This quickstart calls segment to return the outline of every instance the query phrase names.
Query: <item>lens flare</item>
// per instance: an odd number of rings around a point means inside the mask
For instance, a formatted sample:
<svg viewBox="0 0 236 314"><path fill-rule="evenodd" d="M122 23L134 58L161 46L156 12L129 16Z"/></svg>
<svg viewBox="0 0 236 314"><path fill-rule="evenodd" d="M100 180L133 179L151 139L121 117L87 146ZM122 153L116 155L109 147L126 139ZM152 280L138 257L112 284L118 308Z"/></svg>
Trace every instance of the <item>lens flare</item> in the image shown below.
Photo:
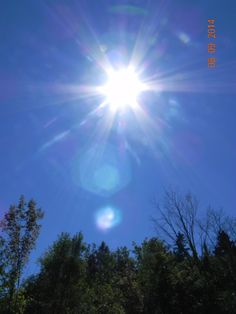
<svg viewBox="0 0 236 314"><path fill-rule="evenodd" d="M106 231L114 227L120 223L121 221L121 214L119 210L109 206L106 207L99 210L98 210L95 216L95 220L97 228L103 231Z"/></svg>
<svg viewBox="0 0 236 314"><path fill-rule="evenodd" d="M108 78L107 83L103 86L99 88L100 93L105 96L105 103L109 105L111 109L115 111L126 108L127 106L133 108L137 107L137 100L140 93L145 90L145 85L140 81L138 76L132 67L127 67L129 68L124 68L117 71L111 69L108 73Z"/></svg>
<svg viewBox="0 0 236 314"><path fill-rule="evenodd" d="M124 15L133 16L144 16L148 15L148 11L141 7L132 5L128 5L122 4L124 5L117 5L111 6L108 11L114 14Z"/></svg>
<svg viewBox="0 0 236 314"><path fill-rule="evenodd" d="M86 150L81 155L79 159L76 159L75 164L72 168L72 173L75 183L80 185L84 189L94 194L99 195L105 197L109 197L113 195L125 187L130 182L132 173L130 161L128 155L121 151L119 147L108 144L104 146L102 145L97 145L93 146Z"/></svg>

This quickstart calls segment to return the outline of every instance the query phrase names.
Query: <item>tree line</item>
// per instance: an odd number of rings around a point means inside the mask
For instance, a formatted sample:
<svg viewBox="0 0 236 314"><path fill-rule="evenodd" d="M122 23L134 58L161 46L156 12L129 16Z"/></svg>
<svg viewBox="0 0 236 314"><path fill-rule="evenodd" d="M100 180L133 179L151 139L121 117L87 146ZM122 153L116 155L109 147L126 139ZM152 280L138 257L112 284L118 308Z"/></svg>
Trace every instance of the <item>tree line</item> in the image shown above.
<svg viewBox="0 0 236 314"><path fill-rule="evenodd" d="M82 233L71 235L67 233L60 234L57 239L39 259L40 269L37 273L26 278L23 275L25 266L39 234L43 212L33 200L26 202L25 197L21 197L17 205L12 205L1 221L0 230L0 313L51 314L134 314L143 313L147 314L236 313L236 222L235 218L225 216L223 212L208 208L203 215L199 210L199 203L191 194L181 195L173 191L167 191L161 204L155 203L157 214L152 220L157 232L155 237L144 239L141 244L133 243L132 248L120 247L112 251L104 241L97 245L86 243Z"/></svg>

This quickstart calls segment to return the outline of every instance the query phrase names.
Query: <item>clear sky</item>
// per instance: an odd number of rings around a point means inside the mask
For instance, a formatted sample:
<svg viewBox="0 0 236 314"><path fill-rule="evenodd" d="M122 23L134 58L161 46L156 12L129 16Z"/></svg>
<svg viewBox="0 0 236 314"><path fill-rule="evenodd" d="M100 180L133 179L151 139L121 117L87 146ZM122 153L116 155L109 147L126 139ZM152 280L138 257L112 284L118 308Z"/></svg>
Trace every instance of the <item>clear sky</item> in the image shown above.
<svg viewBox="0 0 236 314"><path fill-rule="evenodd" d="M139 242L145 237L155 234L149 216L156 214L152 199L161 197L165 188L172 187L184 192L190 190L198 197L203 209L210 203L216 208L223 207L228 214L234 215L236 206L235 192L236 188L236 108L235 101L236 5L235 1L208 0L192 1L188 0L152 1L72 0L68 1L54 0L1 0L0 7L0 210L1 217L11 203L17 202L21 193L28 199L33 197L46 213L34 259L63 231L75 232L82 231L87 241L97 243L104 239L112 247L123 245L130 246L133 240ZM140 93L137 99L137 107L128 106L114 109L97 90L107 82L107 71L110 66L114 71L133 65L140 79L148 88ZM208 39L208 19L215 19L216 39ZM208 68L208 57L217 58L216 68ZM208 44L213 41L216 45L216 52L212 56L208 51ZM122 82L130 89L129 82Z"/></svg>

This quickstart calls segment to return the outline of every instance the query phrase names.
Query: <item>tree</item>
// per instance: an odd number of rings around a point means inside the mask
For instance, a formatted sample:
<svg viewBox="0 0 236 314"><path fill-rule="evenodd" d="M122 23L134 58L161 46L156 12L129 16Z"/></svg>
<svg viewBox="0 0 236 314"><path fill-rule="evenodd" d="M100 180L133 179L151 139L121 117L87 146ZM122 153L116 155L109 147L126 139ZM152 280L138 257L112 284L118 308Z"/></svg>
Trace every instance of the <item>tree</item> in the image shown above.
<svg viewBox="0 0 236 314"><path fill-rule="evenodd" d="M83 302L83 297L86 291L85 283L86 267L85 255L86 253L87 247L83 240L82 234L80 233L72 237L67 233L62 233L40 260L41 267L38 275L31 278L25 284L26 293L30 296L30 301L27 307L26 313L48 313L53 314L62 313L76 313L81 310L81 305Z"/></svg>
<svg viewBox="0 0 236 314"><path fill-rule="evenodd" d="M0 298L0 312L4 314L29 314L33 313L58 314L114 314L153 313L190 314L207 313L230 314L235 312L236 306L236 243L232 236L235 232L234 224L230 219L215 211L207 212L206 219L200 221L197 215L197 203L191 195L182 197L174 193L167 195L165 206L161 207L163 224L158 226L173 242L169 245L159 238L146 239L139 245L134 244L133 252L124 247L112 251L104 241L99 245L89 245L85 243L81 233L72 236L67 233L62 233L59 237L40 259L40 269L38 274L32 276L21 284L20 276L28 255L39 230L37 227L34 233L32 225L38 224L36 217L40 218L40 213L33 215L33 203L26 204L21 198L19 205L11 207L1 224L2 232L0 239L0 270L1 296L6 292L10 294L13 281L12 307L6 305L9 298ZM210 239L214 249L209 249ZM203 240L202 251L199 244Z"/></svg>
<svg viewBox="0 0 236 314"><path fill-rule="evenodd" d="M233 252L236 248L234 242L230 240L230 238L228 234L223 230L220 230L217 237L217 241L214 253L217 256L224 257L233 253Z"/></svg>
<svg viewBox="0 0 236 314"><path fill-rule="evenodd" d="M175 255L178 260L179 261L183 261L186 257L190 257L189 256L188 250L189 250L186 246L186 241L183 234L179 232L178 231L177 237L175 241L174 251Z"/></svg>
<svg viewBox="0 0 236 314"><path fill-rule="evenodd" d="M151 313L155 314L162 313L171 313L170 306L171 308L170 298L172 294L170 284L169 285L170 279L170 269L172 269L174 260L172 254L164 243L160 240L156 238L150 238L152 239L147 239L139 246L135 245L134 250L135 255L136 259L137 274L137 278L143 297L143 309L142 313Z"/></svg>
<svg viewBox="0 0 236 314"><path fill-rule="evenodd" d="M182 234L191 252L195 262L199 262L199 255L197 250L196 239L197 234L196 231L198 223L197 217L198 205L197 199L189 193L184 196L182 196L173 191L166 191L163 204L156 204L159 212L159 217L152 219L154 223L155 227L158 232L162 231L167 238L173 242L177 239L179 233Z"/></svg>
<svg viewBox="0 0 236 314"><path fill-rule="evenodd" d="M201 238L203 239L202 243L204 243L210 248L214 249L215 244L219 239L219 234L223 231L234 241L236 241L236 220L234 217L230 217L225 215L222 209L220 210L215 210L210 207L210 208L207 209L205 218L203 221L199 221L199 224L201 232Z"/></svg>
<svg viewBox="0 0 236 314"><path fill-rule="evenodd" d="M40 230L41 225L39 224L39 220L43 218L43 212L37 207L35 202L31 199L27 204L25 201L24 196L20 196L18 205L12 205L9 210L5 215L1 223L1 240L2 242L1 253L6 261L4 269L4 279L5 283L4 288L4 295L8 297L9 303L9 312L14 307L17 300L16 290L20 288L20 283L23 270L28 260L30 253L34 247Z"/></svg>
<svg viewBox="0 0 236 314"><path fill-rule="evenodd" d="M114 282L116 286L120 292L120 301L127 314L142 313L143 305L143 298L140 286L138 285L137 274L137 270L135 266L135 258L130 256L130 251L126 247L122 247L117 249L114 253L116 263L114 277Z"/></svg>

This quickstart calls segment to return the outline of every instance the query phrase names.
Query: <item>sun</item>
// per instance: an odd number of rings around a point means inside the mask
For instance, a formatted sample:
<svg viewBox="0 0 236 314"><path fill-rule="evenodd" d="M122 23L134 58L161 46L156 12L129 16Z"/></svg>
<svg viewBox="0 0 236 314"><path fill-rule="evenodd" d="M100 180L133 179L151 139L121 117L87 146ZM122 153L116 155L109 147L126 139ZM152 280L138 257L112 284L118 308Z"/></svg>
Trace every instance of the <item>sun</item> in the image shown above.
<svg viewBox="0 0 236 314"><path fill-rule="evenodd" d="M135 108L137 105L137 100L139 95L145 88L145 84L141 82L136 72L132 67L123 68L116 71L111 69L107 74L107 81L105 85L100 88L100 92L105 96L105 103L109 105L111 109L115 111L124 109L128 107Z"/></svg>

